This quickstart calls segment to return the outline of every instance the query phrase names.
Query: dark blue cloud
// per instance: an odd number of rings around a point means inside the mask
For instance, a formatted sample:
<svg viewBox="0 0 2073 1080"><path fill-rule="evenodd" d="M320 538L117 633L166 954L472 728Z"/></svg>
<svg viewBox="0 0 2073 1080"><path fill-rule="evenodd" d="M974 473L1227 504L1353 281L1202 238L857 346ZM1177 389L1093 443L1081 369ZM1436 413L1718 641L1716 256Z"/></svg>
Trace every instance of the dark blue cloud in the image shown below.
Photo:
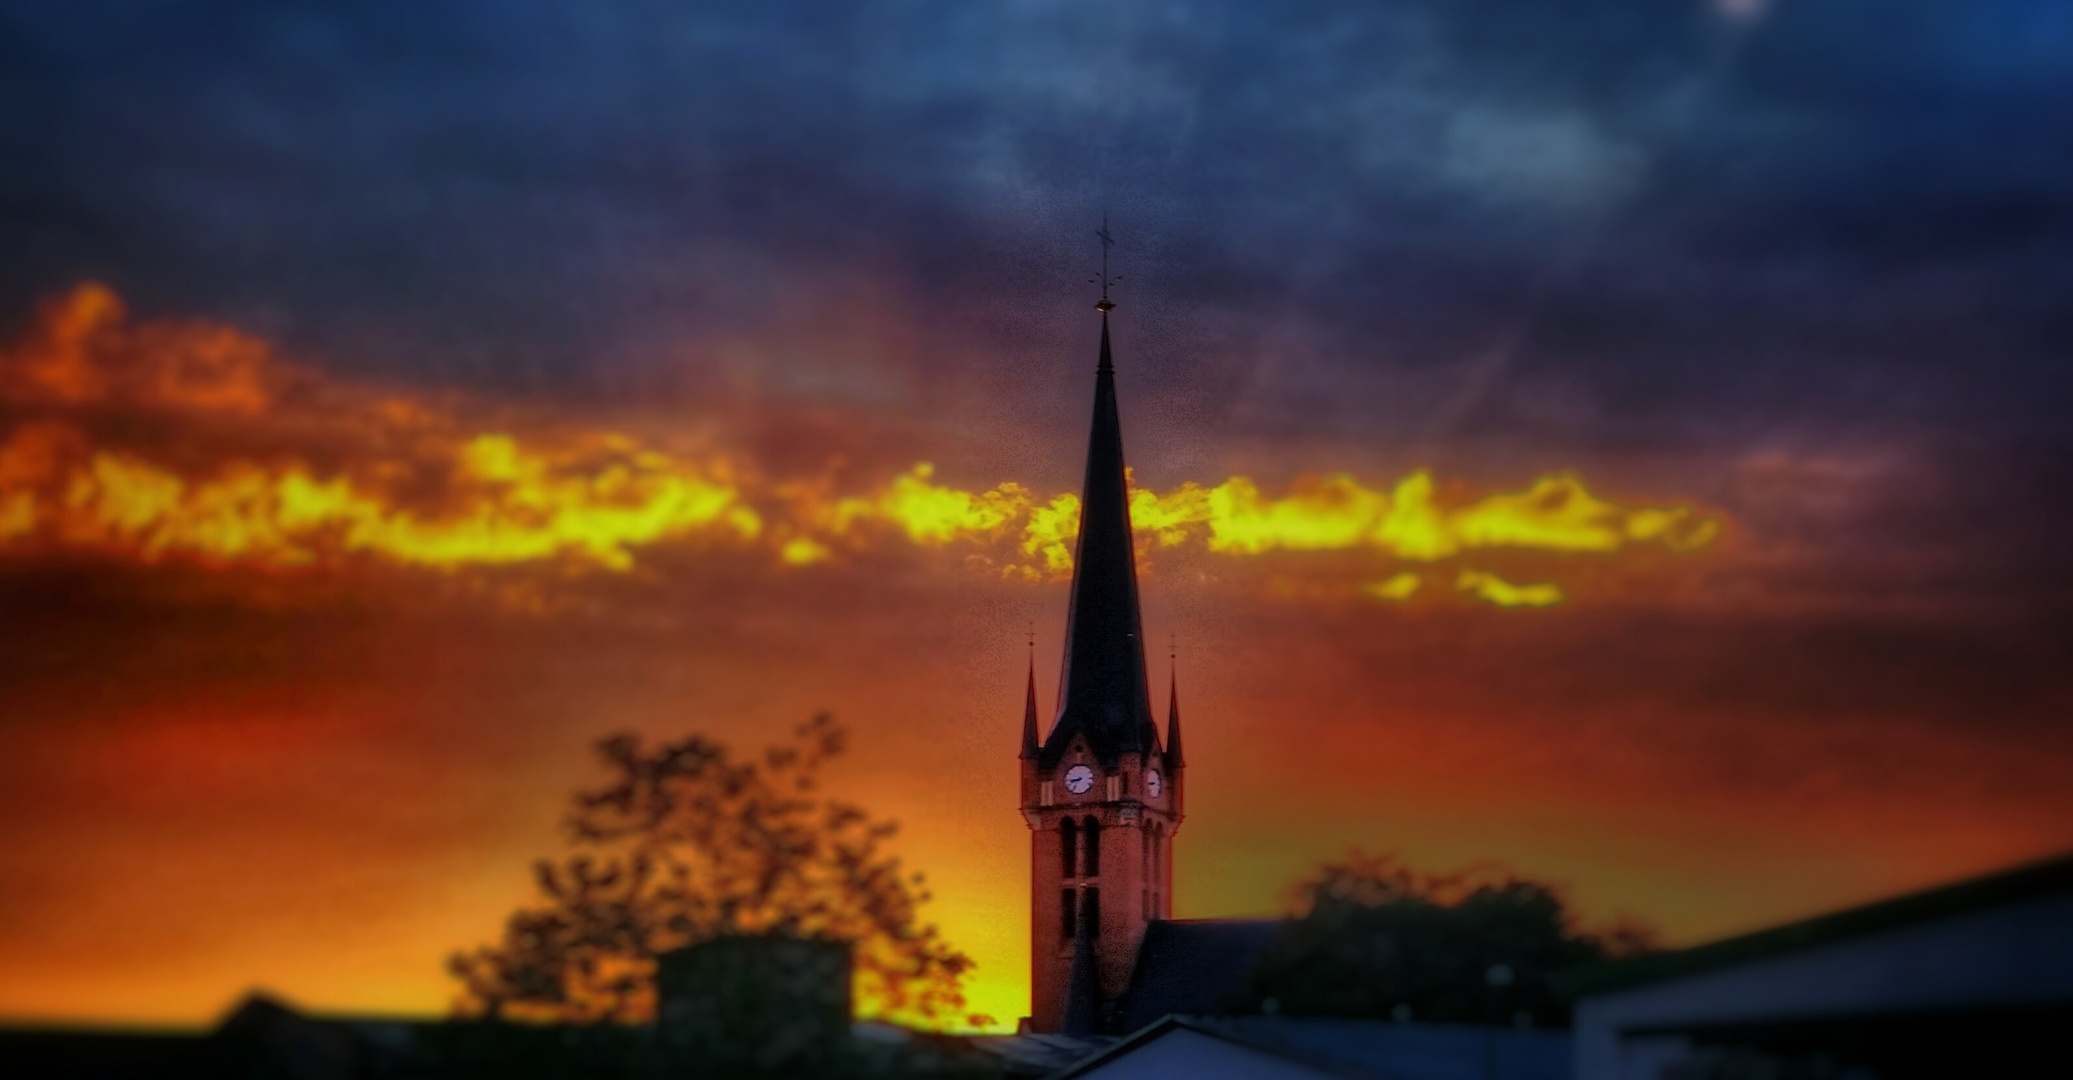
<svg viewBox="0 0 2073 1080"><path fill-rule="evenodd" d="M663 341L764 328L846 276L879 282L970 341L915 358L920 366L1067 345L1052 310L1078 302L1091 220L1106 208L1130 243L1120 255L1147 352L1194 359L1149 364L1155 394L1220 393L1226 418L1269 439L1304 430L1353 439L1503 437L1667 445L1774 426L1862 423L2060 433L2073 324L2057 310L2073 282L2073 16L2045 0L1970 3L1777 0L1743 20L1701 0L1429 0L1388 5L547 4L14 3L0 17L0 284L13 310L79 276L105 277L149 307L230 317L340 366L509 389L592 389Z"/></svg>

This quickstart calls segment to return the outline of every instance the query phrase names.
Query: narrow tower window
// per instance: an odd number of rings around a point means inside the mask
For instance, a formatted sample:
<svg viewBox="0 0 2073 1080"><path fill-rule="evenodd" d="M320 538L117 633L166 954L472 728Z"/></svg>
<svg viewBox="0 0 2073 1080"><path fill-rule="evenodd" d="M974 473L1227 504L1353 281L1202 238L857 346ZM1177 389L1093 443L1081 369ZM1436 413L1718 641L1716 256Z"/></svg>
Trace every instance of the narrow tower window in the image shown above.
<svg viewBox="0 0 2073 1080"><path fill-rule="evenodd" d="M1085 891L1085 911L1084 928L1087 933L1098 936L1101 928L1100 911L1100 891L1098 887L1088 887Z"/></svg>
<svg viewBox="0 0 2073 1080"><path fill-rule="evenodd" d="M1076 935L1077 898L1075 890L1067 888L1061 890L1062 936L1064 940L1072 940Z"/></svg>
<svg viewBox="0 0 2073 1080"><path fill-rule="evenodd" d="M1070 878L1076 875L1076 867L1078 840L1078 830L1076 820L1069 817L1063 820L1060 829L1063 876Z"/></svg>
<svg viewBox="0 0 2073 1080"><path fill-rule="evenodd" d="M1089 817L1085 819L1084 830L1086 847L1085 870L1087 876L1099 876L1101 867L1100 854L1100 836L1101 828L1097 819Z"/></svg>

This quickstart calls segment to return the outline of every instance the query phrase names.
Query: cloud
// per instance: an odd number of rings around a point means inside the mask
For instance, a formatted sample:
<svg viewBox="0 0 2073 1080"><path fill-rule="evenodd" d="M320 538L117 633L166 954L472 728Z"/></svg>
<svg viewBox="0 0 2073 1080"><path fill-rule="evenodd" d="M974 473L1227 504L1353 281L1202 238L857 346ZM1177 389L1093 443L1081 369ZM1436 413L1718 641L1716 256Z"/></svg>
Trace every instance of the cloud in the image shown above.
<svg viewBox="0 0 2073 1080"><path fill-rule="evenodd" d="M742 453L673 453L620 431L536 424L536 430L475 428L466 411L342 383L277 359L263 342L205 322L131 322L108 289L88 284L45 306L37 322L0 357L0 389L22 419L0 438L0 553L80 551L150 564L170 559L274 569L342 568L362 559L435 571L538 565L569 572L625 573L663 546L706 544L767 553L775 570L867 557L889 543L969 550L968 566L1035 584L1069 577L1080 508L1072 493L1044 495L1015 480L976 490L940 483L927 461L866 489L846 493L810 476L772 476ZM1629 505L1598 496L1574 473L1545 475L1522 490L1481 494L1443 486L1421 469L1383 488L1344 472L1307 477L1276 498L1248 476L1132 493L1132 514L1146 552L1188 548L1226 559L1281 553L1357 552L1387 564L1438 564L1481 553L1520 551L1610 556L1639 543L1687 553L1712 544L1723 522L1688 505ZM1553 603L1564 595L1556 586L1509 587L1485 570L1461 569L1456 591L1503 605ZM125 445L110 408L175 426L170 448ZM324 414L339 433L323 467L293 441L294 418ZM197 423L197 416L272 426L261 451ZM1416 591L1398 578L1371 594L1400 602Z"/></svg>
<svg viewBox="0 0 2073 1080"><path fill-rule="evenodd" d="M265 411L273 401L271 354L267 344L230 328L202 323L162 322L130 325L122 301L111 289L88 282L46 303L32 326L0 364L0 396L18 401L75 404L126 403L151 408L188 409L253 415Z"/></svg>
<svg viewBox="0 0 2073 1080"><path fill-rule="evenodd" d="M1535 113L1481 108L1460 110L1448 121L1443 141L1443 174L1481 197L1503 203L1517 203L1571 212L1596 208L1632 191L1642 178L1647 156L1637 147L1607 137L1586 115L1576 112Z"/></svg>
<svg viewBox="0 0 2073 1080"><path fill-rule="evenodd" d="M2040 103L2064 94L2065 23L2033 0L1954 6L1895 2L1873 38L1848 6L1774 5L1760 23L1724 36L1713 4L1424 2L1279 11L1076 3L940 17L918 11L834 18L812 3L649 8L466 3L402 20L383 4L336 9L50 7L17 20L31 62L11 65L0 126L14 199L0 288L21 297L94 267L138 299L258 327L278 346L381 374L513 395L628 386L661 349L784 332L827 279L852 273L941 318L941 340L900 354L912 370L970 373L970 357L1027 349L1044 312L1083 276L1085 228L1104 206L1115 211L1133 311L1163 321L1168 354L1257 372L1274 341L1306 342L1240 415L1235 436L1327 426L1386 444L1367 397L1293 392L1304 386L1415 385L1408 412L1452 396L1414 377L1484 352L1513 322L1577 217L1602 224L1600 247L1560 282L1516 369L1570 376L1610 407L1595 428L1637 427L1656 440L1707 443L1728 425L1817 425L1839 408L1885 406L1890 423L1986 426L2017 415L2041 432L2063 342L2066 156ZM1983 381L1949 358L1986 351L2005 369ZM1769 364L1791 365L1796 392L1775 394ZM1722 36L1750 42L1723 69Z"/></svg>
<svg viewBox="0 0 2073 1080"><path fill-rule="evenodd" d="M632 568L634 548L708 532L754 539L762 525L725 473L647 452L612 437L552 452L527 447L505 434L481 434L458 447L437 479L445 490L436 509L420 513L375 477L387 462L366 462L357 477L349 472L321 478L299 462L271 465L245 460L226 461L213 474L196 481L134 453L92 445L77 429L54 424L28 424L0 445L0 502L14 542L109 552L152 562L171 556L266 567L292 567L369 555L406 565L443 568L570 560L619 571Z"/></svg>

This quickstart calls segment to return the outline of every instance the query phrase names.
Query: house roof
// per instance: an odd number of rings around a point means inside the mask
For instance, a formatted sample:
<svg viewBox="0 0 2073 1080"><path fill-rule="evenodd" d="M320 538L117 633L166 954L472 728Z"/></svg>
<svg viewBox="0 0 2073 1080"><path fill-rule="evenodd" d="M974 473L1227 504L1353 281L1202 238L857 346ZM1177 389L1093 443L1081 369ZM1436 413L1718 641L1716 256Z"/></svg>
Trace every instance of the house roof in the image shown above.
<svg viewBox="0 0 2073 1080"><path fill-rule="evenodd" d="M1122 1030L1136 1030L1168 1014L1200 1016L1217 1013L1220 999L1238 988L1283 924L1282 920L1160 920L1148 924L1121 1006Z"/></svg>
<svg viewBox="0 0 2073 1080"><path fill-rule="evenodd" d="M1217 1018L1167 1016L1051 1075L1050 1080L1065 1080L1091 1072L1175 1031L1181 1029L1288 1060L1325 1074L1361 1080L1448 1080L1466 1075L1481 1075L1486 1063L1496 1065L1498 1074L1514 1080L1567 1080L1570 1061L1570 1039L1566 1032L1362 1020L1260 1016Z"/></svg>
<svg viewBox="0 0 2073 1080"><path fill-rule="evenodd" d="M1236 1042L1220 1031L1204 1022L1193 1018L1171 1015L1166 1015L1107 1046L1096 1050L1065 1067L1048 1075L1045 1080L1070 1080L1127 1054L1176 1029L1194 1031L1225 1041Z"/></svg>
<svg viewBox="0 0 2073 1080"><path fill-rule="evenodd" d="M975 1048L1000 1060L1004 1071L1011 1077L1029 1077L1046 1076L1072 1066L1116 1042L1112 1036L1076 1037L1057 1034L1022 1033L1009 1036L965 1036L966 1041Z"/></svg>
<svg viewBox="0 0 2073 1080"><path fill-rule="evenodd" d="M1732 966L1853 937L2009 904L2073 889L2073 853L2014 868L1691 948L1559 972L1549 978L1557 992L1573 999L1608 993Z"/></svg>

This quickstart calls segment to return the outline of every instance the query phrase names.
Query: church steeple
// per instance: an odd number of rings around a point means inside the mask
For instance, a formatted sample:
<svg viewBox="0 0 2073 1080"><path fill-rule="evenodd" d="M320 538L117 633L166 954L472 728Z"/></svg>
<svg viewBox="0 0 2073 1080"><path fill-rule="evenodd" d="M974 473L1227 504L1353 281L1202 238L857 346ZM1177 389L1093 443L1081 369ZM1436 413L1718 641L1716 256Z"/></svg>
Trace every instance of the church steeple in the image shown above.
<svg viewBox="0 0 2073 1080"><path fill-rule="evenodd" d="M1075 734L1084 734L1091 749L1105 762L1112 763L1128 750L1147 754L1157 749L1157 736L1149 701L1125 468L1108 321L1113 304L1103 298L1099 359L1060 687L1058 715L1039 758L1046 768L1054 766Z"/></svg>
<svg viewBox="0 0 2073 1080"><path fill-rule="evenodd" d="M1172 914L1173 839L1181 824L1181 770L1175 757L1163 752L1150 700L1110 329L1109 277L1103 262L1099 358L1055 720L1040 739L1033 667L1026 687L1020 768L1021 814L1030 831L1031 1031L1087 1033L1102 1031L1113 1006L1131 986L1132 970L1150 926ZM1171 739L1177 739L1177 692L1170 710ZM1103 227L1104 260L1111 239Z"/></svg>

